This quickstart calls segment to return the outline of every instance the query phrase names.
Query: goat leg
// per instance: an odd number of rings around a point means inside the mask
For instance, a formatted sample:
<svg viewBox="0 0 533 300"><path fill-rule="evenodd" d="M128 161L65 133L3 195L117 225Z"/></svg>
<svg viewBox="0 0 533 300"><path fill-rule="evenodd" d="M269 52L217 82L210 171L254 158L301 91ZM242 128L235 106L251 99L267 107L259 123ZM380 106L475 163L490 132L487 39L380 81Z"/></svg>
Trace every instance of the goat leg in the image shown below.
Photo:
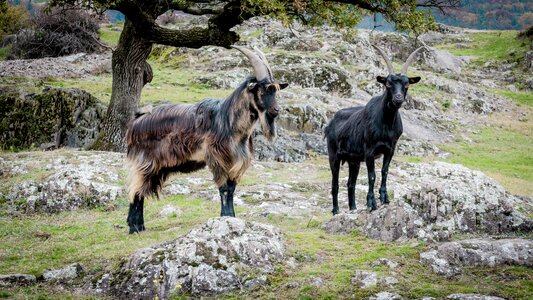
<svg viewBox="0 0 533 300"><path fill-rule="evenodd" d="M381 173L382 177L381 185L379 190L380 196L380 200L381 204L388 204L389 202L389 198L386 185L388 172L390 163L394 153L391 151L392 152L385 153L383 159L383 165Z"/></svg>
<svg viewBox="0 0 533 300"><path fill-rule="evenodd" d="M235 217L234 207L233 202L233 197L236 186L236 182L231 180L228 180L223 186L219 187L219 191L221 199L221 216L226 216Z"/></svg>
<svg viewBox="0 0 533 300"><path fill-rule="evenodd" d="M128 214L127 221L129 228L129 234L138 233L145 230L143 212L144 197L136 194L133 201L130 205Z"/></svg>
<svg viewBox="0 0 533 300"><path fill-rule="evenodd" d="M338 160L331 160L330 158L330 166L332 174L332 183L331 192L333 204L333 208L332 211L333 215L335 215L339 213L338 201L338 197L339 183L338 184L339 177L340 161Z"/></svg>
<svg viewBox="0 0 533 300"><path fill-rule="evenodd" d="M366 164L368 172L368 185L367 204L367 208L372 211L377 209L377 205L374 194L374 185L376 176L375 173L375 164L374 157L373 153L369 155L367 152L366 157Z"/></svg>
<svg viewBox="0 0 533 300"><path fill-rule="evenodd" d="M349 163L349 176L347 185L348 191L348 196L349 208L352 212L356 210L355 194L355 190L356 182L358 175L360 167L360 162L355 162L357 163Z"/></svg>

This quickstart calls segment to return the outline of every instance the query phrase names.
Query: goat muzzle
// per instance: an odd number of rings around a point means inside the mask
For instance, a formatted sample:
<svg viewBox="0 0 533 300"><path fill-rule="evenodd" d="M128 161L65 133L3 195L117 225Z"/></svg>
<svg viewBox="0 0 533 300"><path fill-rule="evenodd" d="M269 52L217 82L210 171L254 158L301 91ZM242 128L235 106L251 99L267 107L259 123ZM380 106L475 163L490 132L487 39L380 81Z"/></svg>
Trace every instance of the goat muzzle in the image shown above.
<svg viewBox="0 0 533 300"><path fill-rule="evenodd" d="M280 109L280 108L277 104L276 106L268 110L267 113L271 118L275 118L279 115Z"/></svg>
<svg viewBox="0 0 533 300"><path fill-rule="evenodd" d="M392 102L397 108L401 107L402 104L404 100L404 95L400 94L394 94L392 98Z"/></svg>

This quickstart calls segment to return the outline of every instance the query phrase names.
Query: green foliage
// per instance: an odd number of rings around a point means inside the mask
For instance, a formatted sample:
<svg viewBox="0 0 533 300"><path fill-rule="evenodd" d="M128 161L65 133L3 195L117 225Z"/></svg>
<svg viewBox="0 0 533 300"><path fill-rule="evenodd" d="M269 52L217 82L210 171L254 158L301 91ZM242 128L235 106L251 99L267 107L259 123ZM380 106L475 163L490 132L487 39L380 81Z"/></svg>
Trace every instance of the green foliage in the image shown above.
<svg viewBox="0 0 533 300"><path fill-rule="evenodd" d="M25 9L21 6L15 6L9 5L4 1L0 1L3 4L0 7L0 41L7 35L14 34L27 25L28 18L29 16Z"/></svg>

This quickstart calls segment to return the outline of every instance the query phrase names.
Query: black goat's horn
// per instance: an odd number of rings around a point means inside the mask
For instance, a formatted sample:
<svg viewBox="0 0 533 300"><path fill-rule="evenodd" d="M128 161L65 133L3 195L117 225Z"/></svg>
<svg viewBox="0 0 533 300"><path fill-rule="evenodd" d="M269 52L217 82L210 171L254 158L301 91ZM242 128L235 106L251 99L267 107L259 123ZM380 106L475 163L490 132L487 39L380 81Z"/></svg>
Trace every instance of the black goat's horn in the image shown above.
<svg viewBox="0 0 533 300"><path fill-rule="evenodd" d="M376 45L372 44L372 48L373 46L379 53L382 56L386 63L389 73L390 74L394 74L394 69L391 62L384 52L379 48Z"/></svg>
<svg viewBox="0 0 533 300"><path fill-rule="evenodd" d="M402 68L401 73L403 75L407 75L407 71L409 67L414 61L416 54L423 48L425 48L425 46L421 46L412 52L406 61Z"/></svg>
<svg viewBox="0 0 533 300"><path fill-rule="evenodd" d="M231 46L231 47L236 49L243 53L249 60L252 66L257 81L260 81L271 78L271 73L268 66L259 55L248 49L244 47L236 46Z"/></svg>

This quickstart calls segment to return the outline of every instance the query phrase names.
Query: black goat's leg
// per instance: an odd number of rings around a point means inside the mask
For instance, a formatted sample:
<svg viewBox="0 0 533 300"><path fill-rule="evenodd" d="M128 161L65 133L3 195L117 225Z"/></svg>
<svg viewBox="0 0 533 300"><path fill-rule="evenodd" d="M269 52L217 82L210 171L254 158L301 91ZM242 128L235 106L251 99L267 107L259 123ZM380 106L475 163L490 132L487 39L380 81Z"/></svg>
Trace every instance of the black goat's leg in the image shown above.
<svg viewBox="0 0 533 300"><path fill-rule="evenodd" d="M368 172L368 183L369 189L368 187L367 202L367 208L371 210L376 210L377 208L377 204L375 200L374 191L374 185L376 176L375 173L375 165L374 156L372 153L371 155L367 154L366 157L366 164Z"/></svg>
<svg viewBox="0 0 533 300"><path fill-rule="evenodd" d="M355 211L356 209L355 194L355 190L356 182L358 175L360 167L360 162L355 162L357 163L349 163L349 176L347 185L348 191L348 197L349 207L350 211Z"/></svg>
<svg viewBox="0 0 533 300"><path fill-rule="evenodd" d="M236 182L231 180L228 180L223 186L219 187L219 191L221 199L221 216L226 216L235 217L234 206L233 201L233 197L236 186Z"/></svg>
<svg viewBox="0 0 533 300"><path fill-rule="evenodd" d="M129 234L138 233L145 230L143 214L144 197L136 194L132 203L130 203L127 221L129 228Z"/></svg>
<svg viewBox="0 0 533 300"><path fill-rule="evenodd" d="M387 153L384 154L382 172L381 170L382 179L380 189L379 191L380 195L380 200L381 204L388 204L389 202L389 198L386 185L389 167L392 158L394 153L392 150L391 152Z"/></svg>
<svg viewBox="0 0 533 300"><path fill-rule="evenodd" d="M332 174L331 195L332 195L333 207L332 211L333 215L335 215L339 213L338 201L339 179L340 161L338 160L330 160L330 166Z"/></svg>

